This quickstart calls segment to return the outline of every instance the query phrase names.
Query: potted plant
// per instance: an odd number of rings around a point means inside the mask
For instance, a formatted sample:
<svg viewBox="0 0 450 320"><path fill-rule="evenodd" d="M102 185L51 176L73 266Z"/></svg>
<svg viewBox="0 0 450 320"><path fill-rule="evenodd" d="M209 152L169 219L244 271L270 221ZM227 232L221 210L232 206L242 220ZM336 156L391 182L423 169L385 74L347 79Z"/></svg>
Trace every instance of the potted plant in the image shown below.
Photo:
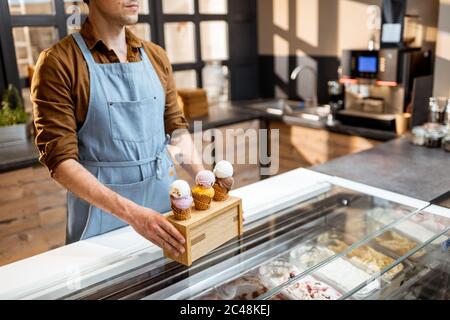
<svg viewBox="0 0 450 320"><path fill-rule="evenodd" d="M12 85L10 85L3 93L0 108L0 144L11 144L25 142L28 137L27 123L30 117L29 113L26 112L21 98L18 89Z"/></svg>

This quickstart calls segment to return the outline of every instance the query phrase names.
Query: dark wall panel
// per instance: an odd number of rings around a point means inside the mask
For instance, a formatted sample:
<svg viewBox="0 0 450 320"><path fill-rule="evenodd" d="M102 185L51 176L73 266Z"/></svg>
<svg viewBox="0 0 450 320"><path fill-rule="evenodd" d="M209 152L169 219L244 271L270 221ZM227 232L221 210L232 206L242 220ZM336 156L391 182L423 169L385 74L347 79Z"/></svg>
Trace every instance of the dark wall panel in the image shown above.
<svg viewBox="0 0 450 320"><path fill-rule="evenodd" d="M0 47L0 98L1 96L1 92L5 89L6 83L6 77L4 69L4 64L1 52L1 44ZM1 38L1 34L0 36Z"/></svg>
<svg viewBox="0 0 450 320"><path fill-rule="evenodd" d="M258 67L253 64L249 65L235 66L231 75L231 80L230 78L231 86L231 91L233 95L233 100L249 100L253 99L258 98L259 94L258 89L258 80L256 76L254 76L258 74Z"/></svg>
<svg viewBox="0 0 450 320"><path fill-rule="evenodd" d="M11 18L9 14L9 10L8 1L0 1L0 42L1 52L5 77L6 82L14 84L18 88L20 88L20 84L17 66L16 63L16 57L12 32L11 25Z"/></svg>
<svg viewBox="0 0 450 320"><path fill-rule="evenodd" d="M231 93L231 101L254 99L259 97L258 70L258 59L257 20L257 0L238 0L240 1L229 0L229 34L230 56L230 71Z"/></svg>
<svg viewBox="0 0 450 320"><path fill-rule="evenodd" d="M276 93L275 87L278 87L288 98L297 100L300 99L297 89L297 82L290 80L289 74L298 66L298 56L285 56L261 55L259 59L259 65L260 79L259 83L260 91L260 96L263 98L274 98ZM318 73L318 93L319 103L323 104L328 103L328 93L327 82L333 80L337 80L338 76L337 71L341 61L336 57L310 56L308 58L312 59L317 63ZM282 80L275 70L277 65L286 66L285 74ZM297 80L302 82L302 76ZM289 78L289 81L284 80Z"/></svg>

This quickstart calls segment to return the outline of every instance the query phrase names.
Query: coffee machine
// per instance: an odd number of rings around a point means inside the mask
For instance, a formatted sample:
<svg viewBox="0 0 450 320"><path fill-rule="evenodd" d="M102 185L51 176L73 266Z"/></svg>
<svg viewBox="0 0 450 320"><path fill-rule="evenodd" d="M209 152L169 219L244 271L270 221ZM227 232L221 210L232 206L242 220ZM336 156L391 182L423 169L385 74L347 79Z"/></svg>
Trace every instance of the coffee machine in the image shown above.
<svg viewBox="0 0 450 320"><path fill-rule="evenodd" d="M335 115L335 119L344 124L382 130L393 131L401 134L407 129L408 107L411 102L413 86L415 78L432 74L432 52L416 48L385 48L378 50L347 50L342 53L342 72L341 81L345 88L345 107Z"/></svg>
<svg viewBox="0 0 450 320"><path fill-rule="evenodd" d="M421 37L417 27L420 17L407 15L407 0L383 0L381 16L381 31L379 49L369 46L370 50L347 50L343 52L341 64L342 68L340 81L345 87L345 107L335 115L335 119L345 124L369 128L392 131L402 134L407 127L414 84L416 78L432 75L433 69L433 54L431 50L422 48Z"/></svg>

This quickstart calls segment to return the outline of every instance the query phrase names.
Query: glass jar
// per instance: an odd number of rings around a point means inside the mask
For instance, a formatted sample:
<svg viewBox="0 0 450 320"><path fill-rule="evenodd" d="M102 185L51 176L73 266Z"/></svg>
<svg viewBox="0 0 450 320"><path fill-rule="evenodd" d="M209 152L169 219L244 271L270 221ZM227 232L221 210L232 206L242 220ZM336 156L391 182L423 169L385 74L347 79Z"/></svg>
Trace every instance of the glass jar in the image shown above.
<svg viewBox="0 0 450 320"><path fill-rule="evenodd" d="M425 139L426 129L425 131L424 127L414 127L412 131L413 138L412 141L413 144L419 146L424 146L425 144Z"/></svg>
<svg viewBox="0 0 450 320"><path fill-rule="evenodd" d="M450 99L448 99L447 104L445 116L445 123L447 127L447 129L449 129L450 131Z"/></svg>
<svg viewBox="0 0 450 320"><path fill-rule="evenodd" d="M328 84L328 89L329 103L333 114L340 110L344 108L344 99L345 99L343 91L344 91L343 86L337 81L329 81Z"/></svg>
<svg viewBox="0 0 450 320"><path fill-rule="evenodd" d="M445 137L444 138L442 142L442 146L444 150L444 151L449 152L450 152L450 134L449 134Z"/></svg>
<svg viewBox="0 0 450 320"><path fill-rule="evenodd" d="M207 92L208 96L208 100L213 103L221 101L224 95L226 83L226 75L223 67L220 61L208 61L205 66L202 72L203 80L203 87Z"/></svg>
<svg viewBox="0 0 450 320"><path fill-rule="evenodd" d="M432 124L428 124L426 127L425 132L425 146L429 148L440 148L442 144L443 138L447 135L447 131L445 127L441 125Z"/></svg>
<svg viewBox="0 0 450 320"><path fill-rule="evenodd" d="M431 97L429 103L429 123L442 124L444 124L444 117L447 104L448 100L447 98L439 97Z"/></svg>

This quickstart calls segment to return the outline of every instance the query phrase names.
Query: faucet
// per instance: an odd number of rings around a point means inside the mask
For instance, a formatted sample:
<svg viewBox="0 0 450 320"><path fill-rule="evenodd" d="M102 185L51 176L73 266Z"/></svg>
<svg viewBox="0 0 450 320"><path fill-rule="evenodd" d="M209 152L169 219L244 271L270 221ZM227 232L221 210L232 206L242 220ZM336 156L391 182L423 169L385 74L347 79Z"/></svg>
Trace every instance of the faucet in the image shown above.
<svg viewBox="0 0 450 320"><path fill-rule="evenodd" d="M291 74L291 80L295 81L298 77L304 70L308 70L313 74L314 78L314 86L313 90L314 90L312 99L309 99L308 102L312 100L313 107L317 107L318 105L317 86L318 88L318 77L316 71L313 67L306 65L299 65L299 66L295 68Z"/></svg>

